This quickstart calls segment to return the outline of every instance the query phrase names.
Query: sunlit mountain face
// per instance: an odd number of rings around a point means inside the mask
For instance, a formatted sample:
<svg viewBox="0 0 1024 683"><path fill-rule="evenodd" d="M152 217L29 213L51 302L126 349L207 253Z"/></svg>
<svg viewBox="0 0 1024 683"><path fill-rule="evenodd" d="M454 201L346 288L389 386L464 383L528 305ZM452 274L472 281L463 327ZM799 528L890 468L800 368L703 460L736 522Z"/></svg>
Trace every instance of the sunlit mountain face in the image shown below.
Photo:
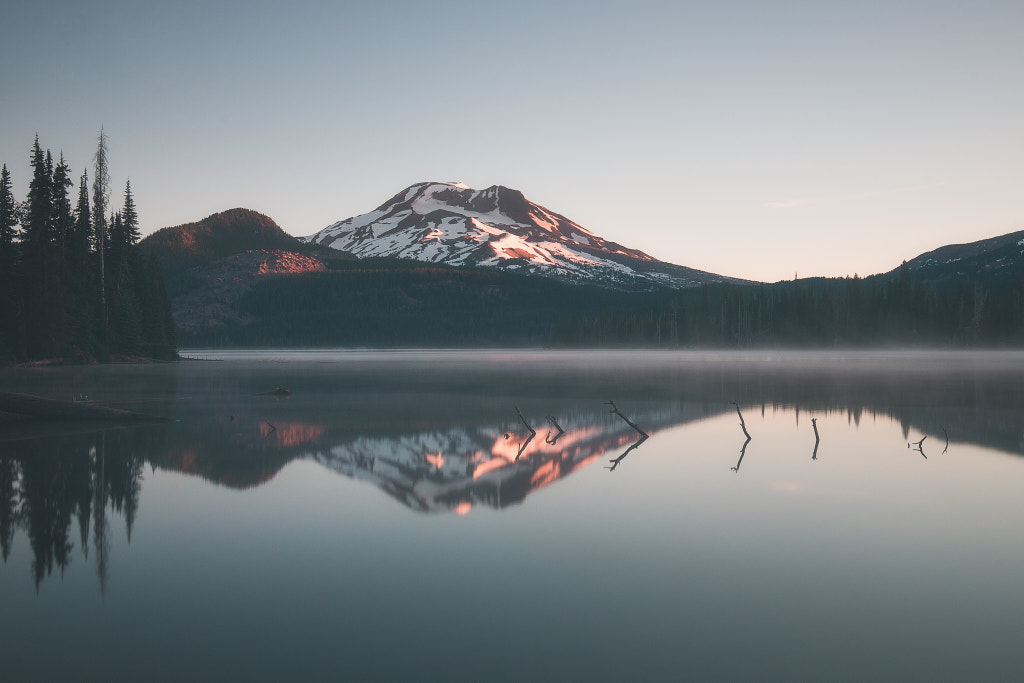
<svg viewBox="0 0 1024 683"><path fill-rule="evenodd" d="M731 279L662 262L644 253L604 239L571 220L527 199L521 192L500 185L477 191L460 183L430 182L410 186L371 212L335 223L304 240L363 258L387 256L459 266L482 266L540 275L568 282L589 283L625 289L648 289L659 286L685 287Z"/></svg>

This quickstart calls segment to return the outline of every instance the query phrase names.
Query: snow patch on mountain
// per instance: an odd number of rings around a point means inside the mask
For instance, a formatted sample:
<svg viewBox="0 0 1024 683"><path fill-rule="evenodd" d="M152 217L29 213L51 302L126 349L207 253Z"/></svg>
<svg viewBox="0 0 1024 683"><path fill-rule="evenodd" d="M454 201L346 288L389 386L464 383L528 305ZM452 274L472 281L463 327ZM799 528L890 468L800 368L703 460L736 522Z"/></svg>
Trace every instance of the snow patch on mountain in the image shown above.
<svg viewBox="0 0 1024 683"><path fill-rule="evenodd" d="M457 266L485 266L530 273L576 283L590 283L634 289L660 286L681 287L728 279L708 273L661 262L644 253L606 240L563 216L526 199L521 192L498 185L477 191L459 182L431 182L412 185L372 211L333 224L303 240L353 254L357 257L396 257Z"/></svg>

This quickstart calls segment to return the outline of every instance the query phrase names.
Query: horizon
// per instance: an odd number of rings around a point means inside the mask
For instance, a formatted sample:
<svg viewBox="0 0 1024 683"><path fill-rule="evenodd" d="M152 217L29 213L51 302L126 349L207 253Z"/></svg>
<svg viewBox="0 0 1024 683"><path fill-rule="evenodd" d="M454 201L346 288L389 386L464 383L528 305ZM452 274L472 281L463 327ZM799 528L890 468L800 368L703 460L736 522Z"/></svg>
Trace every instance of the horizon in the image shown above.
<svg viewBox="0 0 1024 683"><path fill-rule="evenodd" d="M156 8L109 0L84 9L69 1L8 7L0 34L0 77L6 88L5 126L0 131L0 163L6 163L19 201L27 194L32 140L68 159L74 179L88 169L101 125L109 135L113 206L130 177L144 235L240 206L267 215L289 234L306 237L336 222L368 212L410 184L455 178L477 189L503 184L602 237L670 263L754 281L875 274L946 244L964 244L1024 229L1019 113L1024 107L1024 48L1018 38L1024 5L992 1L961 7L923 2L814 6L793 0L768 7L750 1L674 8L655 3L592 6L587 3L499 5L459 2L378 6L219 2Z"/></svg>

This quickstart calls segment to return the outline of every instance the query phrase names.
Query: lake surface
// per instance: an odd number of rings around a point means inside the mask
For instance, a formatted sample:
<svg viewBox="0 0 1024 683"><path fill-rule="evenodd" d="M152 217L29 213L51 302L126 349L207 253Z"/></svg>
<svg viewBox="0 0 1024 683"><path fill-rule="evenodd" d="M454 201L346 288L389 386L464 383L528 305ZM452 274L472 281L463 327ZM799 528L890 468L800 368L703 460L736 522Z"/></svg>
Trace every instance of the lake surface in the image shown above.
<svg viewBox="0 0 1024 683"><path fill-rule="evenodd" d="M166 423L134 425L0 420L0 606L0 671L4 680L113 679L158 680L681 680L1016 680L1024 667L1024 353L825 352L799 353L460 351L189 353L209 360L173 364L1 370L0 390L93 401L170 418Z"/></svg>

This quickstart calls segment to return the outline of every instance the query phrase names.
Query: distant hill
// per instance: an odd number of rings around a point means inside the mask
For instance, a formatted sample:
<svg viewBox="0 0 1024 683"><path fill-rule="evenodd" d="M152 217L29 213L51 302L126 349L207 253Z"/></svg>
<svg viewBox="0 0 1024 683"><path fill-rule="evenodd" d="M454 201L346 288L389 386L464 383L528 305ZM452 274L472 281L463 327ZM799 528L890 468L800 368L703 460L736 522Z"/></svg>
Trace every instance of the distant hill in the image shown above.
<svg viewBox="0 0 1024 683"><path fill-rule="evenodd" d="M155 254L163 271L175 321L184 340L191 340L197 331L229 325L247 325L255 319L238 311L238 300L260 281L282 275L326 270L325 260L344 259L343 255L303 243L285 232L269 217L248 209L234 208L192 223L161 229L143 239L139 245L145 255Z"/></svg>
<svg viewBox="0 0 1024 683"><path fill-rule="evenodd" d="M986 282L1024 278L1024 230L965 244L947 245L920 255L906 262L905 267L914 278L923 282L953 284L967 280ZM893 277L899 275L903 265L882 276Z"/></svg>
<svg viewBox="0 0 1024 683"><path fill-rule="evenodd" d="M161 229L146 237L139 243L144 254L155 253L160 261L165 273L173 273L193 266L204 265L217 259L256 249L303 252L308 250L300 240L286 233L270 218L257 212L242 208L236 208L215 214L196 222Z"/></svg>

